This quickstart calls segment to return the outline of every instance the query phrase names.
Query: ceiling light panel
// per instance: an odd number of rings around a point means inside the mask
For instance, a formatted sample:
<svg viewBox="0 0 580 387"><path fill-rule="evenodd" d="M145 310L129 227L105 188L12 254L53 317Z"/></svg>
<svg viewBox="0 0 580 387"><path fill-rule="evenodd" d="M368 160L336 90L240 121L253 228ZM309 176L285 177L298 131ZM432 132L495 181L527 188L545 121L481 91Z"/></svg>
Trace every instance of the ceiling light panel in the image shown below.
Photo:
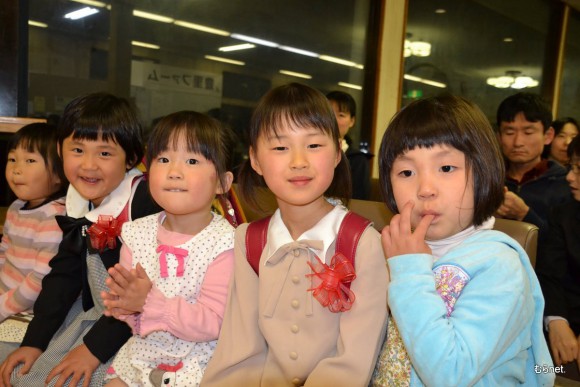
<svg viewBox="0 0 580 387"><path fill-rule="evenodd" d="M84 7L84 8L65 14L64 17L65 18L72 20L76 20L95 14L99 12L97 9L89 7Z"/></svg>

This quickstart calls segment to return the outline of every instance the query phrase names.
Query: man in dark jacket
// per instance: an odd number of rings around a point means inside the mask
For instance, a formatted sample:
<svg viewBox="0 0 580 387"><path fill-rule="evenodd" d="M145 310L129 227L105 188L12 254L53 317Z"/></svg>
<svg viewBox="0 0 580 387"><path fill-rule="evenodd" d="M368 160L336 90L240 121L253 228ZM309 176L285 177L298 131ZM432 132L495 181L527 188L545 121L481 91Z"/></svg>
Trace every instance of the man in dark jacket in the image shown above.
<svg viewBox="0 0 580 387"><path fill-rule="evenodd" d="M496 216L528 222L537 225L540 229L540 240L547 230L547 220L550 208L565 202L571 200L571 192L566 180L566 169L555 161L540 158L545 145L550 144L554 136L554 130L551 126L552 114L547 104L537 95L525 92L520 92L505 99L500 105L497 112L497 123L501 148L506 160L506 191L503 204L498 210Z"/></svg>

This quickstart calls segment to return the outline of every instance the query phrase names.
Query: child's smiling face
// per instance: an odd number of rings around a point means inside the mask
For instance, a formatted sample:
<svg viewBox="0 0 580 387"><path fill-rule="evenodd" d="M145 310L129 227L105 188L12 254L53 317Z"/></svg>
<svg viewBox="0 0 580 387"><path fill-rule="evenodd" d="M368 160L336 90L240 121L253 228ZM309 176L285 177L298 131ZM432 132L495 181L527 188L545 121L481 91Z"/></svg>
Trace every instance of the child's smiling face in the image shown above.
<svg viewBox="0 0 580 387"><path fill-rule="evenodd" d="M62 158L65 175L70 182L83 198L92 202L96 208L112 191L116 189L123 180L126 172L130 167L124 149L118 144L112 141L104 141L101 136L96 140L76 139L71 135L65 139L59 151Z"/></svg>
<svg viewBox="0 0 580 387"><path fill-rule="evenodd" d="M396 158L392 168L390 176L394 195L399 211L410 201L415 202L411 215L411 227L416 227L422 217L429 214L434 216L426 235L426 240L440 240L454 235L472 225L474 210L474 192L472 179L468 178L471 174L466 165L466 159L464 153L448 145L435 145L431 148L417 148L408 151Z"/></svg>

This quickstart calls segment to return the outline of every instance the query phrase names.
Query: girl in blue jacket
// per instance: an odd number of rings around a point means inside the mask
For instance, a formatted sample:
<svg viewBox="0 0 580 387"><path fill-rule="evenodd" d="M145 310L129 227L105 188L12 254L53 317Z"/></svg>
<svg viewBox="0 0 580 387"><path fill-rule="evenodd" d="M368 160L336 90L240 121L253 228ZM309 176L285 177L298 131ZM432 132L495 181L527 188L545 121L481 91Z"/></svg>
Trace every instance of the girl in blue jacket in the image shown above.
<svg viewBox="0 0 580 387"><path fill-rule="evenodd" d="M396 385L470 386L553 385L554 370L542 331L543 297L527 255L517 242L505 234L492 230L494 222L493 214L502 202L505 167L490 124L479 108L464 99L448 95L416 101L394 116L383 138L380 151L380 182L388 208L396 214L382 233L382 241L391 276L388 300L392 315L388 330L388 337L375 372L375 384Z"/></svg>

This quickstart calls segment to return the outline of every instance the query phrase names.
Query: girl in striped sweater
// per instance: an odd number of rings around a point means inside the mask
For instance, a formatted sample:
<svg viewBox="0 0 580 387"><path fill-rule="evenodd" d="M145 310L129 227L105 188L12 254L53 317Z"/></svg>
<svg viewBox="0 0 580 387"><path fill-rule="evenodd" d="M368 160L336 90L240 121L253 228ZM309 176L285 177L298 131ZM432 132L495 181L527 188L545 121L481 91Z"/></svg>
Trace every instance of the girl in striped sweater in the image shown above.
<svg viewBox="0 0 580 387"><path fill-rule="evenodd" d="M57 154L55 127L42 123L34 123L23 127L14 135L9 144L6 171L6 179L11 189L17 198L8 209L0 247L0 322L10 317L18 319L20 314L31 309L41 289L41 280L50 271L49 262L56 253L62 237L62 232L56 222L55 215L65 214L64 197L68 184L63 172L62 164ZM6 341L11 338L19 342L24 334L26 325L20 330L11 322L0 324L0 340Z"/></svg>

